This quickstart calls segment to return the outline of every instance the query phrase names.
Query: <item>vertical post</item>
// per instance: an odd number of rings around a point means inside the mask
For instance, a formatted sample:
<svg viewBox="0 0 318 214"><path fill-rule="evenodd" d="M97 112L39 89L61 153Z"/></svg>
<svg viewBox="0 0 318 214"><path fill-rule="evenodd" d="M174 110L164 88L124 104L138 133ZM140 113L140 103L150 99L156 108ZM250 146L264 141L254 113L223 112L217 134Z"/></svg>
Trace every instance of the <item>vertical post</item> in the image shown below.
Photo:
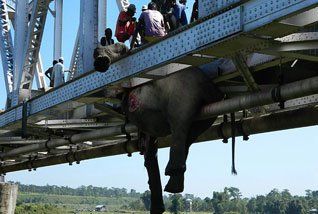
<svg viewBox="0 0 318 214"><path fill-rule="evenodd" d="M13 102L12 100L13 105L17 105L19 101L19 84L20 78L22 75L23 66L24 62L24 55L26 47L27 41L26 43L27 37L29 16L28 7L28 0L18 0L20 1L16 1L15 24L14 22L15 27L14 44L14 81Z"/></svg>
<svg viewBox="0 0 318 214"><path fill-rule="evenodd" d="M81 28L80 26L81 32L80 43L81 53L83 68L83 72L87 72L94 69L93 62L94 64L93 54L94 50L97 46L98 42L98 1L100 0L93 0L89 1L85 0L81 0L81 15L80 19L81 23Z"/></svg>
<svg viewBox="0 0 318 214"><path fill-rule="evenodd" d="M44 74L42 60L41 55L39 52L38 61L36 65L35 75L36 81L37 86L38 90L45 90L46 88L46 84Z"/></svg>
<svg viewBox="0 0 318 214"><path fill-rule="evenodd" d="M57 59L62 56L62 35L63 17L63 0L55 0L55 13L54 32L54 51L53 55L54 59Z"/></svg>
<svg viewBox="0 0 318 214"><path fill-rule="evenodd" d="M98 3L98 39L99 39L104 36L104 31L106 27L107 19L106 20L107 14L107 0L99 0Z"/></svg>
<svg viewBox="0 0 318 214"><path fill-rule="evenodd" d="M0 182L0 213L10 214L14 214L15 209L18 190L18 185L14 184L4 183L5 182ZM3 180L5 179L3 178L5 177L1 176Z"/></svg>

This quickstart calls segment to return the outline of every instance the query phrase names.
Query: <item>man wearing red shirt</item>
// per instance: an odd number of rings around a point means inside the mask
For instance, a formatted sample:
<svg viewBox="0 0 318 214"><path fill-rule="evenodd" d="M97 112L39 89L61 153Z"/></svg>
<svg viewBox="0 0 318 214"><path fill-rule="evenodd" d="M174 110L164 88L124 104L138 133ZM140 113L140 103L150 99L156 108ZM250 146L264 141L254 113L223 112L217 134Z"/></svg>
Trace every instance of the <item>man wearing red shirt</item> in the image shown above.
<svg viewBox="0 0 318 214"><path fill-rule="evenodd" d="M136 12L136 7L134 4L130 4L127 9L127 11L121 11L118 17L116 28L115 36L119 42L124 42L130 38L134 33L135 29L135 23L136 19L134 16Z"/></svg>

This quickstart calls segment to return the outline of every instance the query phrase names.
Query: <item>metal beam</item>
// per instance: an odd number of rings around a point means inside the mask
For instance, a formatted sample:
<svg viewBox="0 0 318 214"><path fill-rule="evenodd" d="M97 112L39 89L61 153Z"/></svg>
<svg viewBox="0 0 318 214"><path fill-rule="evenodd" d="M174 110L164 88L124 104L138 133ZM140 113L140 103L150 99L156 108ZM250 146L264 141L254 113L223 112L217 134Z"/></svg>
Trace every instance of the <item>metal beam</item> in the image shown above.
<svg viewBox="0 0 318 214"><path fill-rule="evenodd" d="M23 55L23 65L22 72L18 79L18 94L14 98L14 104L17 105L20 101L27 100L31 98L31 92L34 76L34 74L38 60L40 47L42 39L47 13L50 1L48 0L33 0L33 5L30 22L28 26L27 36L26 43L25 51Z"/></svg>
<svg viewBox="0 0 318 214"><path fill-rule="evenodd" d="M129 0L116 0L119 11L126 11L130 3L129 4Z"/></svg>
<svg viewBox="0 0 318 214"><path fill-rule="evenodd" d="M244 34L240 34L241 31L255 33L257 31L258 35L275 36L277 33L272 33L273 28L277 27L277 21L293 16L318 5L318 0L297 0L291 1L287 0L275 1L273 6L270 0L253 0L243 4L241 7L232 8L226 12L208 17L200 22L196 22L181 31L166 38L157 43L147 46L141 50L113 64L106 73L101 73L93 72L79 79L50 92L45 95L30 101L31 108L30 113L32 115L42 111L89 94L102 88L112 83L122 81L126 78L132 77L172 62L193 53L197 53L207 49L209 53L218 54L218 57L223 57L227 54L226 50L232 53L242 49L252 52L263 48L261 41L255 40L251 44L251 38L244 38ZM5 125L20 119L21 114L19 108L15 109L0 115L1 119L9 115L6 120L0 120L0 124ZM298 30L293 26L284 26L288 31L281 31L278 33L288 35L293 30ZM242 38L248 42L242 44Z"/></svg>
<svg viewBox="0 0 318 214"><path fill-rule="evenodd" d="M46 85L42 63L42 58L39 52L39 56L38 61L36 65L35 75L36 81L37 86L38 90L43 90L43 91L45 90L47 86Z"/></svg>
<svg viewBox="0 0 318 214"><path fill-rule="evenodd" d="M63 20L63 0L55 0L55 7L54 26L54 40L53 59L57 59L62 56L62 38Z"/></svg>
<svg viewBox="0 0 318 214"><path fill-rule="evenodd" d="M98 0L98 39L99 39L104 36L104 32L106 28L107 19L106 21L107 15L107 0Z"/></svg>
<svg viewBox="0 0 318 214"><path fill-rule="evenodd" d="M14 48L14 64L15 62L14 71L14 93L12 99L12 104L13 106L18 104L20 80L20 78L22 74L24 59L24 54L27 41L28 24L29 7L28 0L22 0L17 2L16 3L16 7L14 29L15 27Z"/></svg>
<svg viewBox="0 0 318 214"><path fill-rule="evenodd" d="M93 63L94 63L93 53L98 44L98 0L93 0L89 1L85 0L81 0L81 12L80 19L82 26L83 27L80 27L81 32L80 35L80 46L83 65L83 71L81 72L86 72L91 70L94 69ZM78 76L82 73L78 72Z"/></svg>
<svg viewBox="0 0 318 214"><path fill-rule="evenodd" d="M318 124L318 108L307 108L303 109L299 109L291 111L285 111L277 113L264 115L256 118L246 118L241 121L237 121L235 124L236 132L235 130L236 136L249 135L275 131L297 128L312 126ZM30 161L25 161L25 162L7 165L0 167L0 173L2 174L10 172L43 167L66 163L78 162L84 160L102 157L124 154L128 152L132 153L138 151L138 142L133 140L133 141L101 146L94 148L53 156L45 158L41 158ZM206 131L198 138L197 143L207 141L222 139L219 135L221 129L225 137L231 137L231 123L226 123L221 125L215 125ZM158 147L162 148L170 146L171 138L167 138L159 139Z"/></svg>
<svg viewBox="0 0 318 214"><path fill-rule="evenodd" d="M80 24L76 37L70 64L69 69L69 73L67 77L67 79L68 81L73 79L73 78L77 76L77 73L83 73L80 71L84 68L81 67L83 67L81 63L82 63L82 59L80 45L80 41L81 25L83 24Z"/></svg>
<svg viewBox="0 0 318 214"><path fill-rule="evenodd" d="M6 0L1 0L0 3L0 17L1 21L0 26L0 41L1 45L0 46L1 55L2 67L4 75L3 75L5 82L6 90L8 99L7 100L7 107L10 107L11 93L12 95L14 78L14 55L13 44L12 40L10 22L8 13L7 2Z"/></svg>
<svg viewBox="0 0 318 214"><path fill-rule="evenodd" d="M234 54L232 58L233 62L243 78L250 91L254 91L255 92L260 90L259 86L257 84L254 79L250 70L246 62L246 60L242 54L243 53L237 52L238 53Z"/></svg>

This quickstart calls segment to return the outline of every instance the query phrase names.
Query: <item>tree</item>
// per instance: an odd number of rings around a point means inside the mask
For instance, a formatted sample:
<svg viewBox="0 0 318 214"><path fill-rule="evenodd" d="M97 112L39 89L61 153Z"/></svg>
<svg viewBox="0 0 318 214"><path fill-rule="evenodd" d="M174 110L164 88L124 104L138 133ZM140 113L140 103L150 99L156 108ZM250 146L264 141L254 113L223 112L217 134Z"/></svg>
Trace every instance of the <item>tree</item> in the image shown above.
<svg viewBox="0 0 318 214"><path fill-rule="evenodd" d="M149 211L151 206L151 192L148 190L146 191L142 194L141 199L144 205L146 210Z"/></svg>
<svg viewBox="0 0 318 214"><path fill-rule="evenodd" d="M174 195L170 195L171 205L171 206L167 209L171 212L175 214L176 214L182 211L183 207L183 203L182 196L181 194L172 194Z"/></svg>
<svg viewBox="0 0 318 214"><path fill-rule="evenodd" d="M304 206L301 201L297 200L293 200L289 202L286 210L286 214L305 214L306 212L306 210Z"/></svg>
<svg viewBox="0 0 318 214"><path fill-rule="evenodd" d="M145 210L145 206L143 202L139 199L140 200L137 200L130 202L128 206L129 208L130 209L134 211L143 210Z"/></svg>
<svg viewBox="0 0 318 214"><path fill-rule="evenodd" d="M285 213L288 201L283 200L283 198L282 196L277 189L273 189L270 193L267 194L266 199L266 204L264 208L265 213L272 213L281 214ZM288 193L290 195L288 191L285 191L284 195L285 194L287 197Z"/></svg>
<svg viewBox="0 0 318 214"><path fill-rule="evenodd" d="M229 187L231 188L225 188L225 191L223 192L228 192L231 198L232 199L236 199L236 200L241 198L242 195L239 189L234 187Z"/></svg>

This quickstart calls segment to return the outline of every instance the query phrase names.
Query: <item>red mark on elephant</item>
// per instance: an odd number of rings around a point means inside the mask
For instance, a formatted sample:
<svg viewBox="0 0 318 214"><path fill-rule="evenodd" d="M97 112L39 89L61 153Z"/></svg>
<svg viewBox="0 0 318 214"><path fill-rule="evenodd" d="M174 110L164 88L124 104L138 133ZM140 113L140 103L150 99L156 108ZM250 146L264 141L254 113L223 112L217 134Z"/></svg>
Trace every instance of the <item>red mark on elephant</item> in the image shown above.
<svg viewBox="0 0 318 214"><path fill-rule="evenodd" d="M141 107L141 103L137 96L135 94L131 93L130 92L128 101L129 107L129 112L133 112L137 110Z"/></svg>

